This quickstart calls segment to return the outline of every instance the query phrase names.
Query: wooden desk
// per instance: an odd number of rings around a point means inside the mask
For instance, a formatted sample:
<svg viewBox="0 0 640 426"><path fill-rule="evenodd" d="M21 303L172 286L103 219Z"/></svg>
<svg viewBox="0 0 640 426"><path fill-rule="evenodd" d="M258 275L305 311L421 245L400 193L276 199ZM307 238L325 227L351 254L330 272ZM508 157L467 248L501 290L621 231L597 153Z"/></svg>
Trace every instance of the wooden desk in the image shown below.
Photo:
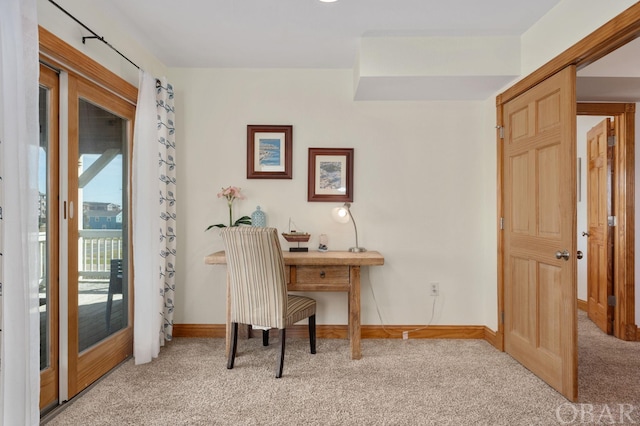
<svg viewBox="0 0 640 426"><path fill-rule="evenodd" d="M341 291L348 292L348 332L352 359L361 359L360 271L361 266L384 265L384 258L379 252L373 251L354 253L343 251L337 251L319 252L315 251L303 252L292 252L284 251L283 254L288 282L287 287L289 291ZM226 259L224 251L220 251L205 257L205 264L226 264ZM229 284L227 281L227 329L226 338L228 351L230 338L230 309Z"/></svg>

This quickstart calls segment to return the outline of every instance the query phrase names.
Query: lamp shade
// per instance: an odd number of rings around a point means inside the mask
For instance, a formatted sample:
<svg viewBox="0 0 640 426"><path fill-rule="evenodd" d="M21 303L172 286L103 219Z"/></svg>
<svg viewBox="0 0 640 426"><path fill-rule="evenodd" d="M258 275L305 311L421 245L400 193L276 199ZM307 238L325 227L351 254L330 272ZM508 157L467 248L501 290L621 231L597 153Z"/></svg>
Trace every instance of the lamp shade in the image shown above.
<svg viewBox="0 0 640 426"><path fill-rule="evenodd" d="M365 252L367 249L358 246L358 233L356 223L350 210L351 204L346 202L343 206L332 209L332 216L335 221L340 223L347 224L350 219L354 227L355 237L356 243L355 247L348 248L350 252Z"/></svg>
<svg viewBox="0 0 640 426"><path fill-rule="evenodd" d="M332 217L336 222L344 224L348 223L350 216L348 208L344 206L340 206L342 207L337 207L333 209L332 210Z"/></svg>

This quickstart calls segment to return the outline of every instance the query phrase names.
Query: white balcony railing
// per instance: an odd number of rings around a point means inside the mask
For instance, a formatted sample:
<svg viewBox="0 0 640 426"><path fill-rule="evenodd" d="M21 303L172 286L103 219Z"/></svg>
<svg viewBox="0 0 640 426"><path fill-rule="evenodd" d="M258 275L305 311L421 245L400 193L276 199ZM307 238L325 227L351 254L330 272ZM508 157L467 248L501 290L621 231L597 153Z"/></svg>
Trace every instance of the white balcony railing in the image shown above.
<svg viewBox="0 0 640 426"><path fill-rule="evenodd" d="M79 275L85 279L101 279L108 280L109 276L111 259L122 259L123 254L122 239L122 230L118 229L112 230L79 230L79 257L78 261L79 269Z"/></svg>
<svg viewBox="0 0 640 426"><path fill-rule="evenodd" d="M123 259L123 251L122 230L118 229L112 229L110 230L80 230L78 244L78 269L81 280L109 280L110 264L111 259ZM40 232L39 237L40 269L41 283L45 276L46 260L46 232Z"/></svg>

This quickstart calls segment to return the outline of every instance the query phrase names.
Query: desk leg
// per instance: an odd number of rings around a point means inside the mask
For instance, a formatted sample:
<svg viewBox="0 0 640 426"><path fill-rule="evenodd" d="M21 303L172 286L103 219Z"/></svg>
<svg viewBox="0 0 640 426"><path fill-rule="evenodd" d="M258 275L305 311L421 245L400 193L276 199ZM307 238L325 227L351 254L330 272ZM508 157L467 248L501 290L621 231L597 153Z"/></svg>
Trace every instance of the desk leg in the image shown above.
<svg viewBox="0 0 640 426"><path fill-rule="evenodd" d="M225 344L225 355L228 360L230 352L231 346L231 300L230 277L227 271L226 296L226 321Z"/></svg>
<svg viewBox="0 0 640 426"><path fill-rule="evenodd" d="M349 324L348 329L351 351L351 358L355 360L361 359L361 326L360 322L361 318L360 307L360 266L350 266L350 285L348 306L349 308Z"/></svg>

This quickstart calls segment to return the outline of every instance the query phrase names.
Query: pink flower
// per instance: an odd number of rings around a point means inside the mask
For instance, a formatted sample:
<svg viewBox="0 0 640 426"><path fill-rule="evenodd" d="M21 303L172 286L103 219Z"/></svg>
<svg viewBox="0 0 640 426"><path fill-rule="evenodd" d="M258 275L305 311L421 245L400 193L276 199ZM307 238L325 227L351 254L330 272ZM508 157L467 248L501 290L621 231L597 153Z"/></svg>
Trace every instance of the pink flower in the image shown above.
<svg viewBox="0 0 640 426"><path fill-rule="evenodd" d="M243 216L234 222L233 219L233 203L235 199L243 199L247 198L241 193L241 188L233 186L230 186L222 189L217 195L218 198L226 198L227 200L229 211L229 227L243 225L251 225L251 218L247 216ZM218 227L221 228L227 226L224 224L217 224L215 225L211 225L205 229L209 230L214 227Z"/></svg>
<svg viewBox="0 0 640 426"><path fill-rule="evenodd" d="M242 194L241 193L241 188L233 186L230 186L226 188L222 188L222 192L218 193L217 196L219 198L225 197L228 201L232 202L235 199L245 199L246 197Z"/></svg>

